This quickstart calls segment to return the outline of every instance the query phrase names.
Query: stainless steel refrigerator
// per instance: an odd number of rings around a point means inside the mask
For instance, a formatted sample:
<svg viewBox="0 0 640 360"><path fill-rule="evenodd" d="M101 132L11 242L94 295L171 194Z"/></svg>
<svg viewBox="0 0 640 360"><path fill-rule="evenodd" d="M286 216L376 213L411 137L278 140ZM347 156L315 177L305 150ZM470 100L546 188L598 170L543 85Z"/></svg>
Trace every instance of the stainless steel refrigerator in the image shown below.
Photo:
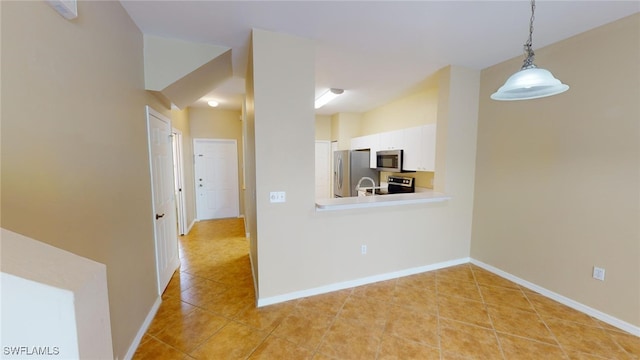
<svg viewBox="0 0 640 360"><path fill-rule="evenodd" d="M371 177L375 182L378 187L379 178L379 171L370 168L370 155L369 150L345 150L334 152L334 197L344 197L357 196L357 192L355 188L359 180L363 177ZM362 186L371 187L370 182L363 182Z"/></svg>

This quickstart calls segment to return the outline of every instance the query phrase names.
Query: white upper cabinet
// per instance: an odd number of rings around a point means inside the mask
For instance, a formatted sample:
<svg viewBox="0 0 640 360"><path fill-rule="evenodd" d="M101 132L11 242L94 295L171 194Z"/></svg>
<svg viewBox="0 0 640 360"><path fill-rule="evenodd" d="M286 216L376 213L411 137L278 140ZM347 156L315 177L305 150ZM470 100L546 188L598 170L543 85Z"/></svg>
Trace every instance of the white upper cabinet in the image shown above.
<svg viewBox="0 0 640 360"><path fill-rule="evenodd" d="M405 129L405 138L406 142L404 147L403 158L403 170L417 171L420 166L422 156L420 155L421 149L421 145L422 131L421 126L416 128L411 128Z"/></svg>
<svg viewBox="0 0 640 360"><path fill-rule="evenodd" d="M430 124L428 125L406 129L404 131L404 147L403 170L412 171L429 171L433 172L435 169L435 156L436 124Z"/></svg>
<svg viewBox="0 0 640 360"><path fill-rule="evenodd" d="M370 135L352 138L350 145L351 150L355 150L370 149L370 168L376 168L376 153L379 149L379 133Z"/></svg>
<svg viewBox="0 0 640 360"><path fill-rule="evenodd" d="M390 150L403 149L404 145L404 138L405 134L404 130L398 130L394 131L386 132L379 134L379 146L380 146L379 150Z"/></svg>
<svg viewBox="0 0 640 360"><path fill-rule="evenodd" d="M370 149L370 168L376 168L376 152L382 150L393 150L402 149L404 157L403 162L403 170L412 171L429 171L433 172L435 169L435 154L436 124L430 124L422 126L387 132L364 136L352 138L350 146L351 150L355 150Z"/></svg>
<svg viewBox="0 0 640 360"><path fill-rule="evenodd" d="M352 138L350 144L350 149L352 150L356 150L371 149L372 139L373 135L368 135L370 136L366 136L356 137Z"/></svg>

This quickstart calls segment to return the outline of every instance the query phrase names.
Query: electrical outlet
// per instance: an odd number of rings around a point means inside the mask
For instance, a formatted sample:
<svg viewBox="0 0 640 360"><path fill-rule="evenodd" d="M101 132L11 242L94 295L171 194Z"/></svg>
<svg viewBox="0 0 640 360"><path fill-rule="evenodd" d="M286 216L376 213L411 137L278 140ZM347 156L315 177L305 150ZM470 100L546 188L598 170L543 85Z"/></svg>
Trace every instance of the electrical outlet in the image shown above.
<svg viewBox="0 0 640 360"><path fill-rule="evenodd" d="M286 192L282 191L277 191L279 192L270 192L270 202L273 203L282 203L286 202Z"/></svg>
<svg viewBox="0 0 640 360"><path fill-rule="evenodd" d="M593 270L593 275L592 273L593 278L598 280L603 281L605 280L605 269L603 268L595 267L594 265Z"/></svg>
<svg viewBox="0 0 640 360"><path fill-rule="evenodd" d="M364 255L367 253L367 245L362 245L361 248L361 254Z"/></svg>

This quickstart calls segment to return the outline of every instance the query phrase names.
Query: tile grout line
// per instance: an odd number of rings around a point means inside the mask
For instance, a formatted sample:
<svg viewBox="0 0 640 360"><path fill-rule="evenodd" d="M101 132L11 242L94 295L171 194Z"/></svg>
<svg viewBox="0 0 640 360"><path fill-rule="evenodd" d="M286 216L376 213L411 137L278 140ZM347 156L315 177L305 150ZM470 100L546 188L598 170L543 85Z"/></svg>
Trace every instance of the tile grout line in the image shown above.
<svg viewBox="0 0 640 360"><path fill-rule="evenodd" d="M180 353L185 355L190 356L188 353L177 348L172 345L167 343L153 335L147 334L147 335L151 337L160 343L169 347L175 350Z"/></svg>
<svg viewBox="0 0 640 360"><path fill-rule="evenodd" d="M201 342L188 352L182 352L186 355L192 358L195 358L190 354L195 351L202 346L214 336L227 326L227 325L234 320L230 318L221 314L216 313L198 305L190 303L187 301L183 301L181 297L179 300L194 307L194 309L190 311L187 315L197 310L204 311L206 313L223 318L227 320L227 322L213 333ZM211 280L203 277L200 277L202 279ZM182 291L188 290L189 288L186 289ZM195 276L197 275L192 275Z"/></svg>
<svg viewBox="0 0 640 360"><path fill-rule="evenodd" d="M617 346L618 346L619 351L623 352L623 353L628 355L631 357L636 357L636 355L627 351L625 347L621 345L611 333L611 332L606 329L600 324L598 324L601 331L605 333L612 342Z"/></svg>
<svg viewBox="0 0 640 360"><path fill-rule="evenodd" d="M629 352L611 333L629 334L623 331L619 330L618 331L615 327L614 329L605 328L602 322L592 317L594 321L602 331L606 333L613 342L618 346L619 350L620 350L631 357L638 357L638 355Z"/></svg>
<svg viewBox="0 0 640 360"><path fill-rule="evenodd" d="M388 321L389 319L389 313L386 314L384 326L382 328L382 332L380 336L380 338L378 342L375 354L374 359L378 359L379 357L382 346L382 342L384 334L386 333ZM394 293L395 291L395 286L394 288Z"/></svg>
<svg viewBox="0 0 640 360"><path fill-rule="evenodd" d="M481 290L474 270L472 266L470 266L470 270L474 279L474 281L478 290L480 294L483 305L489 319L494 336L503 359L507 359L503 349L502 344L499 337L492 318L487 308L487 304L485 300L484 296Z"/></svg>
<svg viewBox="0 0 640 360"><path fill-rule="evenodd" d="M324 333L314 351L313 356L312 358L319 354L323 355L324 354L320 353L320 349L327 335L333 326L342 310L343 310L346 303L351 296L352 296L353 292L351 292L345 299L342 303L339 310L337 311L327 329Z"/></svg>
<svg viewBox="0 0 640 360"><path fill-rule="evenodd" d="M181 295L178 300L194 307L194 308L189 314L196 310L200 310L212 315L223 318L228 321L213 333L201 342L195 346L188 352L178 350L182 353L191 358L195 358L190 354L192 353L204 345L208 341L217 334L223 329L231 322L236 322L235 319L236 314L230 317L220 313L214 312L201 306L182 299ZM217 284L222 286L227 287L228 285L218 281L209 278L204 276L197 275L195 271L191 272L184 271L185 273L197 279L207 281L211 281ZM183 292L194 287L193 285L189 287L181 290L179 296ZM227 291L232 288L230 287L224 290L223 292ZM241 309L238 313L242 311Z"/></svg>
<svg viewBox="0 0 640 360"><path fill-rule="evenodd" d="M439 356L440 360L444 360L444 352L442 346L442 329L440 313L439 295L438 288L438 277L437 272L434 275L435 294L436 308L437 322L438 340L438 344Z"/></svg>
<svg viewBox="0 0 640 360"><path fill-rule="evenodd" d="M534 310L534 311L540 320L544 325L545 327L553 337L554 341L555 341L562 352L567 358L571 358L567 352L562 345L558 339L555 333L553 332L536 307L526 294L526 292L521 290L523 293L526 299Z"/></svg>

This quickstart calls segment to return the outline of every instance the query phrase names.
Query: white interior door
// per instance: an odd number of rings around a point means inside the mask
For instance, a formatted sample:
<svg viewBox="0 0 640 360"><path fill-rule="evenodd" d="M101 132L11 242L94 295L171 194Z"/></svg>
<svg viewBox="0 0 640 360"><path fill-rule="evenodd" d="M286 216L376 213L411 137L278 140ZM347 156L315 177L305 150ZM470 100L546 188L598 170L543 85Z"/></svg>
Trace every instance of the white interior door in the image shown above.
<svg viewBox="0 0 640 360"><path fill-rule="evenodd" d="M199 220L235 217L239 217L238 163L237 158L237 142L233 139L194 139L196 202L197 216Z"/></svg>
<svg viewBox="0 0 640 360"><path fill-rule="evenodd" d="M172 132L170 120L147 106L147 119L153 207L154 215L154 227L158 290L161 295L179 264L176 213L174 193L174 183L172 153Z"/></svg>
<svg viewBox="0 0 640 360"><path fill-rule="evenodd" d="M185 235L187 230L186 208L185 199L184 179L182 141L182 133L176 129L172 130L173 138L173 159L174 191L176 202L177 217L178 231L180 235Z"/></svg>

